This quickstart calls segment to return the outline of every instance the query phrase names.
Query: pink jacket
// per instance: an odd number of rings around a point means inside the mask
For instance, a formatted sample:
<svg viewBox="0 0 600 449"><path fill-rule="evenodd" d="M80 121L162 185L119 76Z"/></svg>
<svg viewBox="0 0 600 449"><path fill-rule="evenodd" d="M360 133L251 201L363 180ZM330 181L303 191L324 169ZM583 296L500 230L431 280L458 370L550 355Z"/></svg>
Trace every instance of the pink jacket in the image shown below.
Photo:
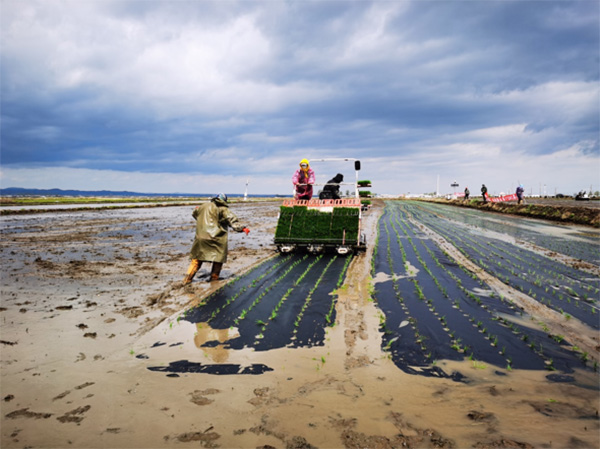
<svg viewBox="0 0 600 449"><path fill-rule="evenodd" d="M315 175L314 171L309 167L306 175L300 168L295 172L292 178L292 182L296 187L296 199L311 199L313 192L313 187L314 186L310 185L315 183ZM308 185L301 185L303 184L310 184Z"/></svg>

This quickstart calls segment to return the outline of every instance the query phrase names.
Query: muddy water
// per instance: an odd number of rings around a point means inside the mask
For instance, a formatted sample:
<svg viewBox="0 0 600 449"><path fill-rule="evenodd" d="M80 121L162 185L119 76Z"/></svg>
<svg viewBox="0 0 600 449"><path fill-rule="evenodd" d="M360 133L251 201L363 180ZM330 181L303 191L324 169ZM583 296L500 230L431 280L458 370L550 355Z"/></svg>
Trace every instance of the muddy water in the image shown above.
<svg viewBox="0 0 600 449"><path fill-rule="evenodd" d="M437 361L446 372L466 372L467 382L410 375L400 371L381 349L380 312L371 299L370 259L373 247L353 260L337 303L336 325L327 329L323 346L278 348L270 351L230 350L217 343L207 347L206 342L224 342L235 337L235 329L218 329L178 319L183 312L253 265L276 255L271 244L276 221L277 204L232 206L251 234L230 234L230 257L223 270L224 280L216 285L205 282L208 268L204 266L190 287L179 286L188 262L186 254L194 234L190 207L177 208L3 217L0 250L4 268L1 275L1 447L25 447L285 447L591 447L598 447L598 391L588 387L598 382L596 373L577 373L577 382L547 382L546 372L515 370L500 376L493 367L474 364L470 361ZM238 374L215 375L203 370L176 373L148 368L168 366L176 361L182 366L204 367L235 366ZM377 218L382 209L377 204L365 219L369 242L375 242ZM268 367L259 373L247 367Z"/></svg>

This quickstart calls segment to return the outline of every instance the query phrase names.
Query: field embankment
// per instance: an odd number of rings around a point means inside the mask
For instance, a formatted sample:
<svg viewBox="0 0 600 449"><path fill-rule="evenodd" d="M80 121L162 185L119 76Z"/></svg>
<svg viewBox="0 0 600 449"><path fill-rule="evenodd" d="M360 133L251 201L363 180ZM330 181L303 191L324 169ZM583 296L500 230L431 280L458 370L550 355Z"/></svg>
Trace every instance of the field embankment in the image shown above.
<svg viewBox="0 0 600 449"><path fill-rule="evenodd" d="M556 205L549 202L545 202L541 204L534 204L528 203L522 204L518 204L514 202L500 202L496 203L492 202L483 203L480 199L473 199L468 201L460 200L432 199L420 199L420 201L432 202L446 204L460 207L476 209L499 213L508 214L575 224L592 226L597 228L600 227L600 208L591 206L590 203L584 203L580 206L565 205L556 201Z"/></svg>
<svg viewBox="0 0 600 449"><path fill-rule="evenodd" d="M196 205L209 200L209 197L191 197L187 198L175 197L160 197L152 198L148 197L132 198L86 197L53 197L49 198L29 197L20 197L16 198L0 198L0 216L47 213L91 211L118 209L127 209L177 207ZM278 201L278 198L266 197L255 197L246 202L251 203L271 201ZM230 204L245 202L241 199L230 199Z"/></svg>

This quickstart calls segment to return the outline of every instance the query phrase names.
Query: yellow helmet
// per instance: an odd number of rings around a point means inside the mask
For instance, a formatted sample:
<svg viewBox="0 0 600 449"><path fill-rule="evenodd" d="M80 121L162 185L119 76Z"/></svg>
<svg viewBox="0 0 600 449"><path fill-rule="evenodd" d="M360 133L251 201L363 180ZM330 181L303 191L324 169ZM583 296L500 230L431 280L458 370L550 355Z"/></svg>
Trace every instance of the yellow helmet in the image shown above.
<svg viewBox="0 0 600 449"><path fill-rule="evenodd" d="M306 159L302 159L300 162L300 164L301 168L303 164L305 164L307 169L309 166L309 161Z"/></svg>

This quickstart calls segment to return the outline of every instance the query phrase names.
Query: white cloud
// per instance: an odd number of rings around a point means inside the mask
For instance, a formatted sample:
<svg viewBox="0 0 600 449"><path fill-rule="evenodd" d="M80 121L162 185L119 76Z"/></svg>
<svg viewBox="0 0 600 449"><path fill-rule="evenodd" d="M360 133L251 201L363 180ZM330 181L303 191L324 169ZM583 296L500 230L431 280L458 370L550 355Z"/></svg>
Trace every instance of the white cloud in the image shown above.
<svg viewBox="0 0 600 449"><path fill-rule="evenodd" d="M27 71L28 79L11 78L11 82L19 85L34 84L50 92L80 88L98 89L93 102L119 103L144 109L149 108L162 118L194 113L209 115L271 112L284 107L330 96L332 91L324 85L300 81L276 85L260 74L265 66L274 64L269 39L256 24L256 14L242 15L206 26L199 26L193 22L174 23L160 20L160 9L151 17L118 17L100 13L97 2L37 2L22 8L13 2L8 9L12 18L7 30L3 33L4 56L16 65L44 67L41 71Z"/></svg>
<svg viewBox="0 0 600 449"><path fill-rule="evenodd" d="M565 194L598 179L598 124L599 108L597 11L585 2L539 3L534 14L526 2L436 2L307 2L129 1L4 0L2 4L2 147L5 179L27 184L61 182L68 188L92 188L172 192L206 188L201 179L243 187L248 176L255 179L254 188L264 193L288 193L290 176L302 157L363 157L363 176L373 180L375 192L432 191L439 175L443 186L455 179L473 186L486 181L492 191L509 189L517 178L529 185L554 182ZM500 12L505 19L520 18L509 27L496 20ZM325 168L317 173L325 178L336 173ZM561 43L557 50L547 42Z"/></svg>

